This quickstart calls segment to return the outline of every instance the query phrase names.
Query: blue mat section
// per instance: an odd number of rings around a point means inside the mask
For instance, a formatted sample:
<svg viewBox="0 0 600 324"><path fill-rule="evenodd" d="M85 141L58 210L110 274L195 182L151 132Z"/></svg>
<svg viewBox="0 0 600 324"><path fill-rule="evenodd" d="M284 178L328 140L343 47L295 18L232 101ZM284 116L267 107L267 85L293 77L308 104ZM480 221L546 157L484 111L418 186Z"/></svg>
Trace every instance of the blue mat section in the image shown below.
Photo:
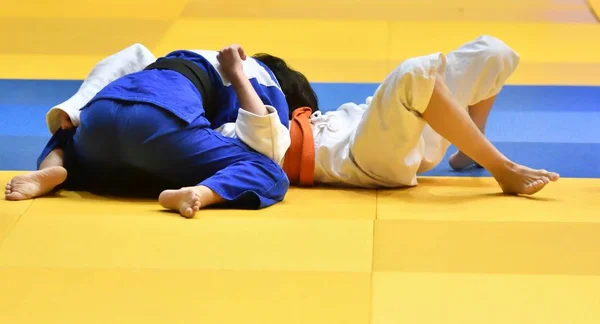
<svg viewBox="0 0 600 324"><path fill-rule="evenodd" d="M538 86L506 86L497 101L491 116L487 132L488 137L510 158L536 168L544 168L556 171L565 177L600 178L600 87ZM45 113L51 106L67 99L80 87L82 81L28 80L0 80L0 170L31 170L35 168L35 160L49 137L45 124ZM321 109L325 111L333 110L345 102L362 102L376 90L378 84L331 84L319 83L313 85L319 97ZM426 175L449 176L490 176L484 169L458 173L452 171L445 161Z"/></svg>

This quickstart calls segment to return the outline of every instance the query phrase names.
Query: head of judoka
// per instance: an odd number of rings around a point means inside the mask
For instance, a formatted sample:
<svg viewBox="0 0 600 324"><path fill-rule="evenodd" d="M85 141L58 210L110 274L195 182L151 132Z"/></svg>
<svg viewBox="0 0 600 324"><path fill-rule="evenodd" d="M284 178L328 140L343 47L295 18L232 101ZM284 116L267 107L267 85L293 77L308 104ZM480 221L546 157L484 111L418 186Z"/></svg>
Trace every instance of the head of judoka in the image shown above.
<svg viewBox="0 0 600 324"><path fill-rule="evenodd" d="M283 59L269 54L261 53L253 55L253 57L267 66L273 73L277 79L286 98L287 103L289 107L289 119L292 119L292 113L296 108L305 107L310 107L313 112L319 111L317 95L307 79L302 73L291 68Z"/></svg>

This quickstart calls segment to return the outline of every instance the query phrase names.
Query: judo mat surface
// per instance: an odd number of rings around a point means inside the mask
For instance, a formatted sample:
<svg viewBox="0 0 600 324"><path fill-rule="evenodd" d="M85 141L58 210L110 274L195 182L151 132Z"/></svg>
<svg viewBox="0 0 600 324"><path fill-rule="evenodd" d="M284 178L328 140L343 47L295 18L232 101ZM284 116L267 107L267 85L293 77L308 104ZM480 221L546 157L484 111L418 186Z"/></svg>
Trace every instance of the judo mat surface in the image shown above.
<svg viewBox="0 0 600 324"><path fill-rule="evenodd" d="M49 137L43 117L49 107L71 96L96 61L136 41L145 44L158 56L179 48L218 48L236 41L252 52L265 51L282 56L314 81L323 110L330 110L347 101L363 101L390 70L407 57L449 50L481 34L491 34L504 40L521 54L521 65L497 100L486 135L507 155L519 162L560 172L563 178L533 197L504 197L486 171L450 172L446 161L422 177L417 188L393 190L291 189L283 203L260 211L206 210L189 220L163 210L153 201L136 201L95 196L84 192L62 192L54 196L19 202L0 201L0 323L322 323L326 324L469 323L600 323L600 52L600 26L595 15L600 8L597 0L477 1L473 0L427 1L400 0L258 1L252 7L241 1L172 0L167 7L158 0L104 1L66 1L61 4L32 1L9 1L0 11L0 166L0 183L34 168L37 155Z"/></svg>

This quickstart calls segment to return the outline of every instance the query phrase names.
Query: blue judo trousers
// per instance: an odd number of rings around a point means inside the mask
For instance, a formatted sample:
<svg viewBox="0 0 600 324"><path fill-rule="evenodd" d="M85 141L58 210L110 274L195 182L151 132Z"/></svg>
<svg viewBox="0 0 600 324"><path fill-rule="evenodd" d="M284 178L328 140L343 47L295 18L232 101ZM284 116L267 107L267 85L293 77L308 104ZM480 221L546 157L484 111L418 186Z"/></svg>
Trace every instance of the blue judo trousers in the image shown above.
<svg viewBox="0 0 600 324"><path fill-rule="evenodd" d="M211 189L225 199L227 208L257 209L270 206L283 199L289 187L289 180L280 166L265 156L253 150L236 138L228 138L214 130L225 123L236 121L239 103L231 86L225 86L213 65L200 55L185 51L177 51L165 56L189 59L205 70L215 84L219 94L219 110L214 120L208 121L203 110L201 95L188 79L177 72L168 70L145 70L125 76L109 84L94 97L82 110L78 127L67 131L59 130L53 135L38 159L38 166L53 149L60 148L64 149L64 163L69 175L63 187L74 190L85 190L98 193L142 197L154 197L163 190L191 186L203 185ZM272 73L266 66L262 66L271 80L250 77L250 81L264 103L276 107L283 124L288 126L288 107Z"/></svg>

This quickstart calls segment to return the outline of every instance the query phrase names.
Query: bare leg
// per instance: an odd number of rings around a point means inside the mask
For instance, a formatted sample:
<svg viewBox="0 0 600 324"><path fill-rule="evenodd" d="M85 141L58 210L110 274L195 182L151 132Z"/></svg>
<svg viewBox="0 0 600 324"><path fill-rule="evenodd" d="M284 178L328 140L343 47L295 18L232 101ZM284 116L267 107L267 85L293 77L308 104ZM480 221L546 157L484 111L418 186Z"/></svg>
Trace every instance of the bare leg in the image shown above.
<svg viewBox="0 0 600 324"><path fill-rule="evenodd" d="M200 209L215 204L221 203L224 201L222 197L206 186L197 186L195 187L185 187L178 190L166 190L161 193L159 197L159 203L165 208L177 211L183 216L187 218L193 218L195 214Z"/></svg>
<svg viewBox="0 0 600 324"><path fill-rule="evenodd" d="M56 149L51 152L48 155L42 162L39 169L41 170L56 166L61 166L61 168L64 164L64 151L61 149Z"/></svg>
<svg viewBox="0 0 600 324"><path fill-rule="evenodd" d="M452 96L440 76L436 81L432 96L423 117L433 129L452 143L460 150L491 172L494 177L504 192L512 194L535 194L551 181L555 181L559 179L559 174L542 170L535 170L515 163L511 161L494 147L485 137L467 113L460 106Z"/></svg>
<svg viewBox="0 0 600 324"><path fill-rule="evenodd" d="M496 100L496 96L493 96L474 105L469 107L469 115L471 119L475 124L481 132L481 133L485 135L485 131L489 115L491 111L493 104ZM475 164L478 168L480 165L476 164L475 161L461 151L458 151L452 155L449 160L449 164L455 171L460 171Z"/></svg>
<svg viewBox="0 0 600 324"><path fill-rule="evenodd" d="M30 199L44 195L50 192L57 186L64 182L67 176L67 171L63 166L63 149L56 149L49 154L40 165L40 170L17 176L13 178L10 182L6 184L5 191L5 199L14 201Z"/></svg>

